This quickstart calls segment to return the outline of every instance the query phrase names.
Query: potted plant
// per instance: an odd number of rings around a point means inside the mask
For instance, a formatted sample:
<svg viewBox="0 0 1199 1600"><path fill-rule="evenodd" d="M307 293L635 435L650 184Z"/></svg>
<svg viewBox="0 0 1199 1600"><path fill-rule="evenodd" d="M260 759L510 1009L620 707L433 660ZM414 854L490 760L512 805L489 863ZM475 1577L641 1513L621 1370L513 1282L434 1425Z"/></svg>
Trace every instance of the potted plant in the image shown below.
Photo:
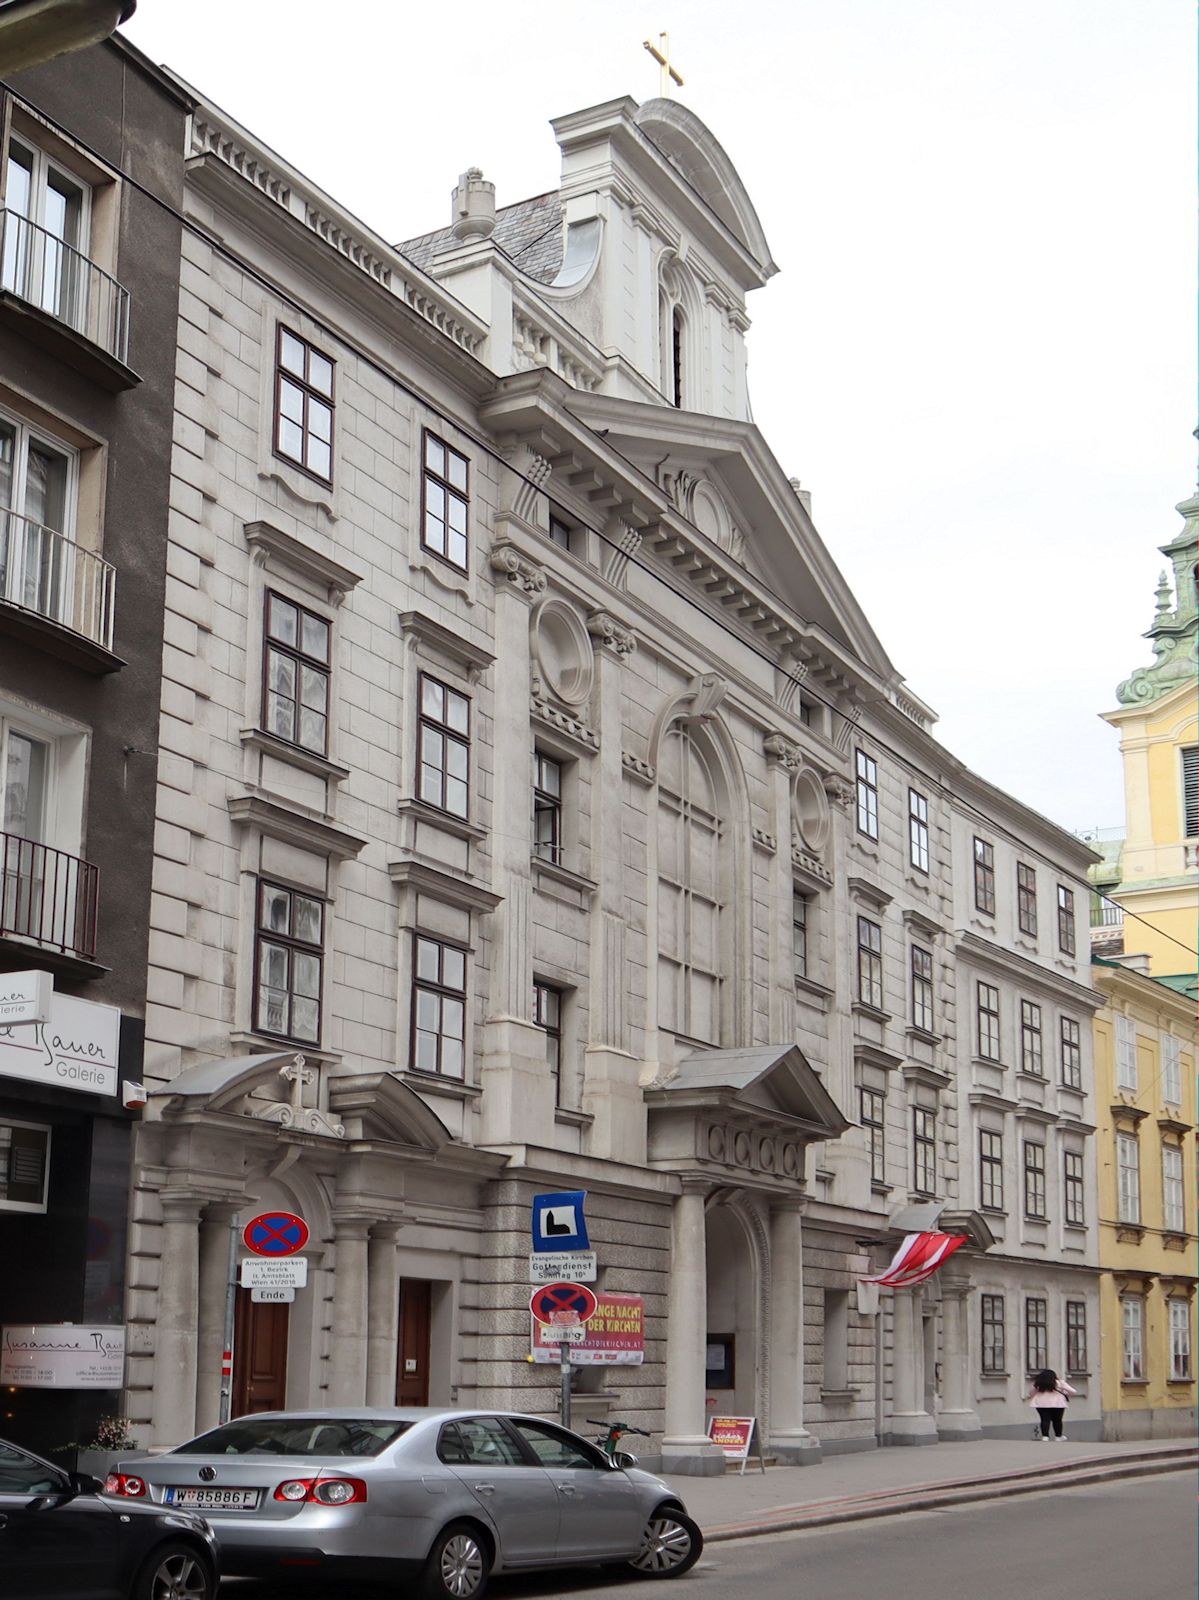
<svg viewBox="0 0 1199 1600"><path fill-rule="evenodd" d="M139 1448L137 1440L131 1436L128 1418L118 1416L105 1416L98 1419L92 1437L88 1444L76 1446L76 1471L90 1474L103 1481L117 1460Z"/></svg>

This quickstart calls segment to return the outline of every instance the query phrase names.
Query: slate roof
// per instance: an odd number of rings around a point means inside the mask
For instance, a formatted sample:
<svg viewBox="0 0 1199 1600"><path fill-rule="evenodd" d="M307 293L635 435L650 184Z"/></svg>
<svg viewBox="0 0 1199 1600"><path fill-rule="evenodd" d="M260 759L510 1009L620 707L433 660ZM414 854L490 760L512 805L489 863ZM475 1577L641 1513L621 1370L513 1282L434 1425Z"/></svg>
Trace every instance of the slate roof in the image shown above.
<svg viewBox="0 0 1199 1600"><path fill-rule="evenodd" d="M559 191L552 191L497 210L496 226L492 238L497 247L527 275L542 283L551 283L561 269L563 254L563 213ZM435 255L453 243L452 227L446 227L398 244L396 248L422 270L427 271Z"/></svg>

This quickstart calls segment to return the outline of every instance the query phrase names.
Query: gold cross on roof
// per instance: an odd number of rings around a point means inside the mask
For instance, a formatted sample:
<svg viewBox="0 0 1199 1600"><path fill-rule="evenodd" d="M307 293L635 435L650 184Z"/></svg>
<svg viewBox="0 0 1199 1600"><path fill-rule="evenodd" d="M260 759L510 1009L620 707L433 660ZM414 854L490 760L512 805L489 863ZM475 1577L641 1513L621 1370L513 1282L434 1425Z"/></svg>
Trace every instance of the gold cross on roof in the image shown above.
<svg viewBox="0 0 1199 1600"><path fill-rule="evenodd" d="M669 34L663 31L659 36L660 49L649 40L644 41L644 47L658 63L660 67L660 97L669 97L671 79L679 87L683 86L684 81L669 59Z"/></svg>

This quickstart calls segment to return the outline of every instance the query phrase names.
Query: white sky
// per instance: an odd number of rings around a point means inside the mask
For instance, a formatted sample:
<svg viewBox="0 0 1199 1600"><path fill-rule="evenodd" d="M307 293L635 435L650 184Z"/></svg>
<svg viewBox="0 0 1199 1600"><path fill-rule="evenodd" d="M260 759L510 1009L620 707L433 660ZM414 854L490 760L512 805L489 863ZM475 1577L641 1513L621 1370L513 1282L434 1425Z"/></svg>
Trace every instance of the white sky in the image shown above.
<svg viewBox="0 0 1199 1600"><path fill-rule="evenodd" d="M180 73L390 240L446 224L456 174L475 163L496 183L501 206L557 186L558 154L547 119L627 92L640 101L658 94L658 70L641 45L665 27L686 86L678 94L726 146L756 205L781 273L749 300L754 415L786 470L812 491L816 523L900 672L940 714L939 736L974 768L1067 827L1119 826L1124 808L1116 736L1096 715L1115 704L1115 683L1152 658L1146 640L1162 545L1181 528L1173 507L1195 483L1194 17L1188 0L693 0L385 5L376 0L207 0L203 7L143 0L124 31L142 50Z"/></svg>

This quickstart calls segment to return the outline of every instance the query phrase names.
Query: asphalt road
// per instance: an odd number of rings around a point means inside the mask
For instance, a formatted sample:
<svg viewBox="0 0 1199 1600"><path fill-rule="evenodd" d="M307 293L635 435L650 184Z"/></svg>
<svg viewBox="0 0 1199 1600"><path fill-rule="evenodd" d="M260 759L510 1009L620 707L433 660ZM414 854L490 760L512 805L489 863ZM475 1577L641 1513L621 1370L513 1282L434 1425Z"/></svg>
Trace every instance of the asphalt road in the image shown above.
<svg viewBox="0 0 1199 1600"><path fill-rule="evenodd" d="M1195 1485L1190 1471L1145 1479L1055 1491L800 1533L778 1534L710 1545L693 1573L663 1587L642 1580L604 1579L593 1571L496 1579L489 1589L490 1600L636 1600L656 1593L660 1600L1130 1600L1183 1600L1197 1592ZM296 1600L302 1589L233 1582L222 1587L222 1600Z"/></svg>

